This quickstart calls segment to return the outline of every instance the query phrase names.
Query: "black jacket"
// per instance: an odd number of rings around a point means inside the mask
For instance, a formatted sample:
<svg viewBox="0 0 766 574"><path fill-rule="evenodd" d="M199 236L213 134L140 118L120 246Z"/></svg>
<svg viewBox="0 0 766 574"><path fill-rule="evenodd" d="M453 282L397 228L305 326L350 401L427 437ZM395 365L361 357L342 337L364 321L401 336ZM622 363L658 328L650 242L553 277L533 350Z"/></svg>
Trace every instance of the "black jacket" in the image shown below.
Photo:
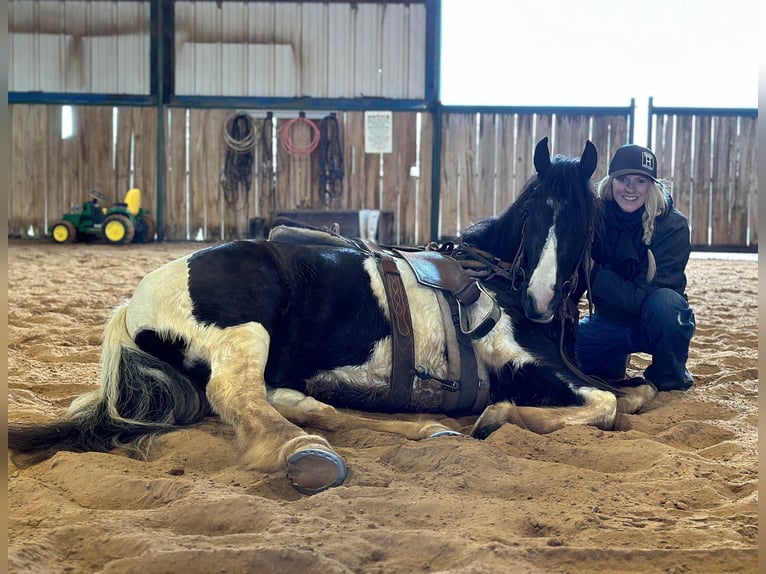
<svg viewBox="0 0 766 574"><path fill-rule="evenodd" d="M669 210L655 219L655 228L650 247L656 261L656 276L650 284L646 282L648 266L647 246L642 243L643 230L641 220L644 208L630 214L624 213L614 201L604 201L604 231L594 244L592 254L594 265L591 275L591 295L597 312L625 323L631 323L639 317L643 301L651 291L663 287L670 288L685 296L686 280L685 270L691 250L690 231L687 218L673 206L672 198L668 196Z"/></svg>

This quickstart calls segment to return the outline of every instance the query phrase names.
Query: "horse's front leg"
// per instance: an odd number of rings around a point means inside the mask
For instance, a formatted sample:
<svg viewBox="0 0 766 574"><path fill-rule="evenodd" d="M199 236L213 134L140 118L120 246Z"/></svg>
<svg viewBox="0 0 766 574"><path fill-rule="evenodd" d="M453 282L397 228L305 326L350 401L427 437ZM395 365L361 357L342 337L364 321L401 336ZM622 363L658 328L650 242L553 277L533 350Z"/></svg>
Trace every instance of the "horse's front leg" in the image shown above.
<svg viewBox="0 0 766 574"><path fill-rule="evenodd" d="M656 386L642 377L635 377L609 383L619 388L623 392L622 396L618 397L617 404L618 413L634 414L638 412L658 394Z"/></svg>
<svg viewBox="0 0 766 574"><path fill-rule="evenodd" d="M613 393L585 387L576 391L585 400L581 406L561 407L545 407L519 406L509 401L498 402L487 407L474 424L471 433L471 437L483 439L506 423L511 423L539 434L546 434L570 425L591 425L606 430L614 429L617 412L617 399Z"/></svg>
<svg viewBox="0 0 766 574"><path fill-rule="evenodd" d="M414 421L397 420L392 418L380 419L362 416L344 411L340 411L329 405L293 389L273 389L268 391L268 399L272 406L287 419L298 425L333 431L360 429L392 433L413 440L446 436L464 436L460 432L437 421L425 419Z"/></svg>
<svg viewBox="0 0 766 574"><path fill-rule="evenodd" d="M214 341L209 341L211 374L206 393L213 411L234 428L243 461L247 468L263 472L271 472L285 469L295 488L306 495L342 484L346 475L345 463L323 437L307 433L284 418L267 400L264 374L269 348L269 335L261 325L253 323L217 330Z"/></svg>

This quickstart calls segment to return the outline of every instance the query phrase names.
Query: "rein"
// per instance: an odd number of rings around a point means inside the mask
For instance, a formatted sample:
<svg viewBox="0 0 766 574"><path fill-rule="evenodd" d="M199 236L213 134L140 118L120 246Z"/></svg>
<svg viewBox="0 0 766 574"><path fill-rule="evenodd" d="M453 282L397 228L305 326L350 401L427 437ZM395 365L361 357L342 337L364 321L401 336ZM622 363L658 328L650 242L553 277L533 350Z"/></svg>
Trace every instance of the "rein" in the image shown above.
<svg viewBox="0 0 766 574"><path fill-rule="evenodd" d="M589 265L592 242L592 228L591 230L591 240L586 243L577 268L571 279L562 285L562 301L559 311L560 319L559 354L566 367L579 379L589 386L611 392L617 396L625 396L623 391L610 385L602 378L585 374L568 358L565 348L565 333L567 320L572 322L576 331L578 316L576 309L577 302L570 299L577 286L577 269L582 268L585 276L589 316L593 314L593 306L590 281ZM573 306L576 312L570 311ZM564 286L568 287L564 293Z"/></svg>

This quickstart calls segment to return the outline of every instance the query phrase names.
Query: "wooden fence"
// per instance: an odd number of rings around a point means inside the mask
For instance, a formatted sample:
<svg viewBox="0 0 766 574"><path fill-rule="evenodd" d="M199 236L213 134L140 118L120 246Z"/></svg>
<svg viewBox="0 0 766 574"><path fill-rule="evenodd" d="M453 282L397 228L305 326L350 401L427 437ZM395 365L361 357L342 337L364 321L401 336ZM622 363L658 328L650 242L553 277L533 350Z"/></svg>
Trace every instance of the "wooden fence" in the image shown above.
<svg viewBox="0 0 766 574"><path fill-rule="evenodd" d="M671 181L676 207L690 218L693 245L717 248L731 247L742 248L757 246L757 117L754 110L740 110L664 108L654 107L650 99L649 112L649 140L666 178Z"/></svg>
<svg viewBox="0 0 766 574"><path fill-rule="evenodd" d="M431 113L393 112L393 152L384 154L365 154L364 112L337 112L342 136L345 172L340 196L325 202L318 185L318 153L294 156L280 148L278 138L271 147L275 169L265 169L264 160L270 157L260 139L254 150L250 189L240 186L237 194L223 193L221 178L227 150L222 131L233 111L168 108L165 113L164 187L162 224L165 239L218 241L249 236L254 217L269 221L276 211L377 209L394 213L393 242L419 245L432 239L432 228L438 237L453 237L475 220L498 213L510 204L533 171L532 154L536 140L549 135L553 153L580 156L586 139L592 140L599 152L599 166L593 180L603 178L612 150L630 140L632 113L605 110L504 108L500 109L444 108L439 115L442 130L436 135ZM140 187L144 207L157 211L157 108L73 106L74 134L65 140L61 136L61 106L14 104L10 106L12 153L9 204L9 236L44 237L49 226L73 205L88 200L88 189L99 189L112 201L119 201L130 187ZM664 113L654 136L661 173L669 165L677 206L692 219L695 245L738 248L757 246L755 151L755 118L747 116L668 119ZM432 205L433 141L440 137L438 209ZM313 137L305 124L290 126L295 143L305 144ZM275 118L277 134L290 120ZM253 123L259 131L265 125L260 117Z"/></svg>

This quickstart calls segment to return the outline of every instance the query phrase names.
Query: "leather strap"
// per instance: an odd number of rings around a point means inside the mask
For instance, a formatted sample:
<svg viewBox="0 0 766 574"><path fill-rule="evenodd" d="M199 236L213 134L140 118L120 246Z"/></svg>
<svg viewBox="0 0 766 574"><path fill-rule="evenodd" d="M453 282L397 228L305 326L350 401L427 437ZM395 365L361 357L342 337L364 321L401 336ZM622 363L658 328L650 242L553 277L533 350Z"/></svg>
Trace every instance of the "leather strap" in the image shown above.
<svg viewBox="0 0 766 574"><path fill-rule="evenodd" d="M460 379L459 400L456 406L456 411L472 411L477 398L479 379L476 360L474 351L470 336L462 332L462 329L455 328L458 343L460 360ZM447 297L452 316L452 326L457 327L459 320L459 312L458 307L459 303L453 297Z"/></svg>
<svg viewBox="0 0 766 574"><path fill-rule="evenodd" d="M390 317L392 348L392 363L391 386L387 406L391 412L401 411L410 401L414 377L415 354L414 349L414 338L410 310L406 293L398 268L393 258L378 252L378 266L386 293Z"/></svg>

